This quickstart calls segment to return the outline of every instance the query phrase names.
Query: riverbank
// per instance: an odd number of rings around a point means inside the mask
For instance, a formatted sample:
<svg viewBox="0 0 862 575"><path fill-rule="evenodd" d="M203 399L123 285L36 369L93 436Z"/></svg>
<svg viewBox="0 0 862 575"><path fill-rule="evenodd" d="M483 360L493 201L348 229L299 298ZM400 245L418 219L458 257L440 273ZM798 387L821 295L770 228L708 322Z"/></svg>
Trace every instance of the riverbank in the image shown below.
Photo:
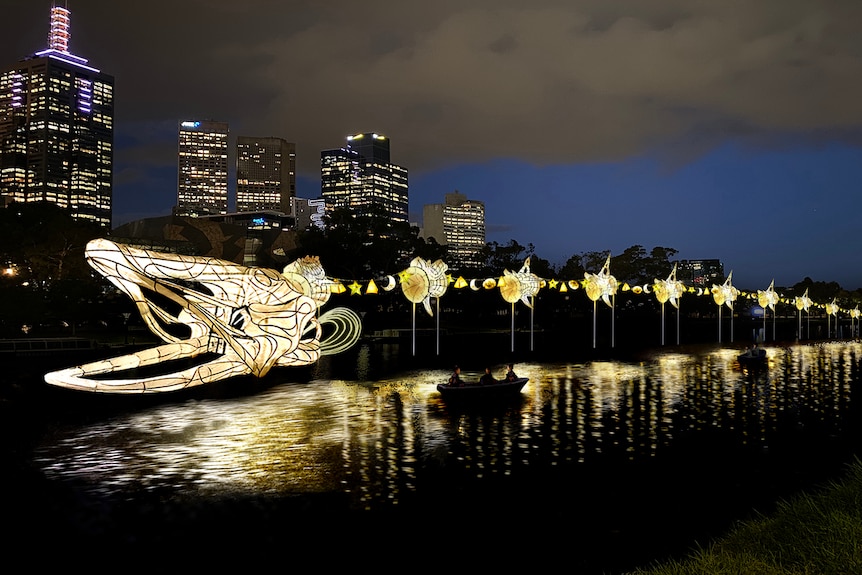
<svg viewBox="0 0 862 575"><path fill-rule="evenodd" d="M764 575L794 575L800 573L840 574L862 573L862 463L858 458L850 465L846 476L822 487L780 502L775 513L757 519L739 523L726 535L693 552L686 559L669 561L662 564L636 569L632 575L704 575L726 573L756 573Z"/></svg>

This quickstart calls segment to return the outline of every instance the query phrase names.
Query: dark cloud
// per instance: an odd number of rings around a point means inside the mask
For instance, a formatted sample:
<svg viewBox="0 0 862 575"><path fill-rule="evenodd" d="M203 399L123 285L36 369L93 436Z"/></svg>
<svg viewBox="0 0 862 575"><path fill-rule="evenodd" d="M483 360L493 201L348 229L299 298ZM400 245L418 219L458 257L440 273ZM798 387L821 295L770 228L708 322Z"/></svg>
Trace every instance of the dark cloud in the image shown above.
<svg viewBox="0 0 862 575"><path fill-rule="evenodd" d="M625 1L513 2L493 0L466 3L302 2L208 0L135 3L79 0L72 2L72 50L117 77L119 132L192 116L228 120L234 133L279 135L298 143L300 170L316 171L320 151L341 144L347 133L376 129L394 139L396 160L416 171L456 162L514 155L539 165L624 158L659 144L685 143L684 150L707 149L718 141L760 133L811 133L862 126L862 42L853 24L862 20L862 5L854 1L821 2L774 0L757 2ZM4 20L16 22L17 34L3 34L0 51L9 61L44 47L50 1L14 0L4 9Z"/></svg>

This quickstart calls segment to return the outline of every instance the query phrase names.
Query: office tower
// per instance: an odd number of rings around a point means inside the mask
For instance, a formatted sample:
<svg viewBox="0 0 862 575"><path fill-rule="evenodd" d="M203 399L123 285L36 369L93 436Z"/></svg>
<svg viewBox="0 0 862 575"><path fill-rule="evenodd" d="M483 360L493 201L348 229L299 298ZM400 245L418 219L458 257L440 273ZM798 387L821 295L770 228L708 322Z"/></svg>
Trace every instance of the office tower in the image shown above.
<svg viewBox="0 0 862 575"><path fill-rule="evenodd" d="M480 268L484 263L483 250L486 244L485 237L485 213L484 204L480 201L468 199L465 195L457 191L445 195L444 204L426 204L423 209L423 237L428 239L433 237L438 244L447 246L449 263L453 267Z"/></svg>
<svg viewBox="0 0 862 575"><path fill-rule="evenodd" d="M394 222L408 223L408 170L390 162L390 139L374 132L348 136L346 147L321 152L321 190L328 215L337 208L348 208L359 214L368 214L372 206L377 206Z"/></svg>
<svg viewBox="0 0 862 575"><path fill-rule="evenodd" d="M209 121L182 121L179 126L178 177L178 193L175 214L190 216L221 214L227 214L228 205L228 124L223 122Z"/></svg>
<svg viewBox="0 0 862 575"><path fill-rule="evenodd" d="M114 78L89 65L88 60L69 52L70 30L70 10L55 5L51 10L48 48L0 71L0 194L8 201L26 202L49 201L65 209L77 220L91 221L107 228L111 227L113 158Z"/></svg>
<svg viewBox="0 0 862 575"><path fill-rule="evenodd" d="M295 144L276 137L261 138L241 136L237 138L236 151L237 196L236 205L236 212L273 210L290 213L291 198L296 197L296 176L295 172L296 158Z"/></svg>

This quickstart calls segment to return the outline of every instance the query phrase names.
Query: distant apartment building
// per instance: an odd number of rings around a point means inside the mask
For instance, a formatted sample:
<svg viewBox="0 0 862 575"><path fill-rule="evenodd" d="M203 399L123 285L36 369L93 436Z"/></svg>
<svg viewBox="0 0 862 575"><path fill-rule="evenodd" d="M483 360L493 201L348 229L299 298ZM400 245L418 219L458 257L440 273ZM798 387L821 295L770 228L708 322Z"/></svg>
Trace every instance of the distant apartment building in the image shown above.
<svg viewBox="0 0 862 575"><path fill-rule="evenodd" d="M177 203L174 211L175 215L199 216L203 215L226 214L228 210L228 124L223 122L186 120L179 123L178 168L178 188Z"/></svg>
<svg viewBox="0 0 862 575"><path fill-rule="evenodd" d="M483 202L469 199L462 193L457 191L445 195L443 204L426 204L423 209L423 236L426 240L433 237L438 244L447 246L449 265L453 267L479 268L484 264L482 252L486 244L485 223L485 210Z"/></svg>
<svg viewBox="0 0 862 575"><path fill-rule="evenodd" d="M64 208L75 220L90 221L110 229L112 213L113 163L114 78L89 65L88 60L69 52L71 12L65 7L51 6L48 48L0 70L0 193L5 203L47 201ZM6 33L24 23L7 22Z"/></svg>
<svg viewBox="0 0 862 575"><path fill-rule="evenodd" d="M699 259L697 260L680 260L677 264L677 279L690 286L710 286L714 283L722 282L725 277L722 263L717 259Z"/></svg>
<svg viewBox="0 0 862 575"><path fill-rule="evenodd" d="M408 174L406 169L390 162L390 140L385 136L375 133L363 133L349 136L343 148L321 151L321 192L327 214L338 208L349 208L357 214L368 214L373 206L380 208L392 222L408 223Z"/></svg>
<svg viewBox="0 0 862 575"><path fill-rule="evenodd" d="M236 144L236 211L241 212L265 210L275 210L287 213L291 210L291 201L296 195L296 145L278 137L258 137L238 136Z"/></svg>

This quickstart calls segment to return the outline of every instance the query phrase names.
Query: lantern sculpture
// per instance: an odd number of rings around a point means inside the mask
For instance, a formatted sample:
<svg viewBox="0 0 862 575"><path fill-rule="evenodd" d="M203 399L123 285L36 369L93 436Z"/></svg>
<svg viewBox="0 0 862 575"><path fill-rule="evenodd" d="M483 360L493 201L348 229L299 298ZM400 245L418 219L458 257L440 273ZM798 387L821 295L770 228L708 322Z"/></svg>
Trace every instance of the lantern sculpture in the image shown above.
<svg viewBox="0 0 862 575"><path fill-rule="evenodd" d="M768 289L766 290L758 290L758 296L757 297L759 305L763 308L764 312L763 316L764 328L764 336L765 338L766 326L766 312L767 308L771 309L773 313L773 341L775 341L775 306L779 300L779 295L774 290L774 280L772 280Z"/></svg>
<svg viewBox="0 0 862 575"><path fill-rule="evenodd" d="M413 305L412 312L413 334L413 355L416 351L416 304L422 303L429 315L434 316L430 304L430 297L435 297L438 311L437 318L437 345L439 354L439 298L445 294L449 283L447 275L448 265L440 260L431 263L417 256L411 262L410 266L400 274L402 291L405 296Z"/></svg>
<svg viewBox="0 0 862 575"><path fill-rule="evenodd" d="M713 284L711 291L714 301L718 307L718 341L721 342L721 316L722 306L726 305L731 311L731 343L733 340L733 302L738 298L739 290L732 285L732 270L724 283L720 286Z"/></svg>
<svg viewBox="0 0 862 575"><path fill-rule="evenodd" d="M675 263L673 268L667 279L663 280L655 279L653 287L653 292L661 305L662 313L661 343L664 345L665 318L664 317L665 303L669 302L678 310L677 315L677 344L679 344L679 300L686 289L684 284L676 279L677 267Z"/></svg>
<svg viewBox="0 0 862 575"><path fill-rule="evenodd" d="M851 337L855 338L858 337L859 322L859 318L862 314L857 305L857 307L850 311L851 323ZM855 321L855 327L853 326Z"/></svg>
<svg viewBox="0 0 862 575"><path fill-rule="evenodd" d="M321 355L338 353L352 346L360 337L361 323L356 313L346 308L336 308L318 316L318 310L330 297L334 284L326 278L317 258L305 258L286 267L283 274L271 269L248 267L217 259L164 253L138 249L104 239L95 239L86 244L85 257L89 264L133 300L146 325L166 343L146 350L49 373L43 377L47 383L72 389L110 393L147 393L172 391L214 382L241 375L265 376L272 367L306 365L317 361ZM175 360L190 360L215 353L214 359L169 373L151 376L136 375L126 379L109 379L93 377L153 366ZM332 324L335 330L325 339L321 339L324 324ZM179 336L173 327L183 325L188 336Z"/></svg>
<svg viewBox="0 0 862 575"><path fill-rule="evenodd" d="M514 304L520 300L531 309L531 351L532 349L533 299L540 289L542 280L530 272L530 258L527 258L518 272L512 272L504 269L504 274L497 284L503 299L512 305L511 314L512 318L511 331L511 341L512 351L514 351L514 319L515 315Z"/></svg>
<svg viewBox="0 0 862 575"><path fill-rule="evenodd" d="M596 348L596 303L600 298L612 309L611 316L611 345L613 348L613 310L614 306L611 300L612 296L615 302L615 296L618 289L618 283L615 277L611 275L609 269L611 257L609 255L604 265L598 274L592 274L585 271L584 288L588 297L594 303L593 326L593 347Z"/></svg>
<svg viewBox="0 0 862 575"><path fill-rule="evenodd" d="M798 336L801 340L801 315L803 310L805 311L808 318L808 336L810 339L810 314L809 309L813 302L808 295L808 289L806 289L803 295L795 297L795 306L798 311Z"/></svg>
<svg viewBox="0 0 862 575"><path fill-rule="evenodd" d="M837 317L838 307L834 298L831 303L825 304L825 308L827 315L827 338L831 337L831 329L830 325L831 321L831 316L836 315L836 335L837 337L838 327Z"/></svg>

